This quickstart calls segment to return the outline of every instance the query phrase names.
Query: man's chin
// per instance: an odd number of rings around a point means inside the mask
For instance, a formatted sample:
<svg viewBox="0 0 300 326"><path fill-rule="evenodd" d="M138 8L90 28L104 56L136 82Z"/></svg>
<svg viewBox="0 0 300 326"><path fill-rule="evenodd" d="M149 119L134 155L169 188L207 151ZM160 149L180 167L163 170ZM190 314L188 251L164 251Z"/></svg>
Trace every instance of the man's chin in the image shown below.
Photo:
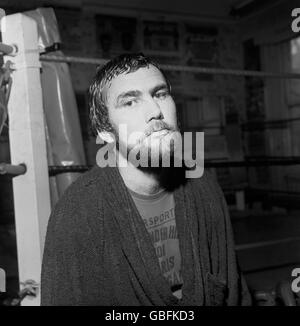
<svg viewBox="0 0 300 326"><path fill-rule="evenodd" d="M169 148L165 148L163 149L159 147L155 147L139 146L137 149L136 147L131 151L129 151L128 156L128 161L135 164L135 166L145 168L155 168L170 167L174 165L174 153L173 149Z"/></svg>

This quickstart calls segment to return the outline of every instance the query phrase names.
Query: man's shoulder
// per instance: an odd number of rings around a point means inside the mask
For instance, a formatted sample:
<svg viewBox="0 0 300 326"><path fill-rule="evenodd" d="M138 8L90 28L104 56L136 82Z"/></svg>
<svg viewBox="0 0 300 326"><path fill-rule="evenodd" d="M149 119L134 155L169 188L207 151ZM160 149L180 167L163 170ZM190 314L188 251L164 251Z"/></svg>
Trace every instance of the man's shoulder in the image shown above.
<svg viewBox="0 0 300 326"><path fill-rule="evenodd" d="M72 183L65 191L55 206L54 210L52 215L63 215L65 216L74 214L77 212L82 211L88 207L92 208L101 198L101 191L102 187L100 186L105 172L100 168L95 166L95 167L79 176L77 180Z"/></svg>
<svg viewBox="0 0 300 326"><path fill-rule="evenodd" d="M211 172L206 169L201 177L197 178L193 178L189 179L190 184L195 188L201 190L205 191L207 193L211 193L220 195L221 191L222 192L217 180L216 176L214 176Z"/></svg>
<svg viewBox="0 0 300 326"><path fill-rule="evenodd" d="M101 179L103 178L105 172L100 168L96 166L93 167L93 168L86 172L81 174L66 190L61 198L62 199L73 197L81 197L94 192L95 188L101 183Z"/></svg>

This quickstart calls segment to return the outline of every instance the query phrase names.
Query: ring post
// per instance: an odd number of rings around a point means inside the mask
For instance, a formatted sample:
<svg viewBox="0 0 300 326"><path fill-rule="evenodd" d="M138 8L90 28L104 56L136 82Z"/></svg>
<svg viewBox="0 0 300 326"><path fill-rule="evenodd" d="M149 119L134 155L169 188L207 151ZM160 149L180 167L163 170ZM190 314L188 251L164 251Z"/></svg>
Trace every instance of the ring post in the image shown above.
<svg viewBox="0 0 300 326"><path fill-rule="evenodd" d="M24 290L21 284L25 284L29 280L33 280L39 285L40 281L42 257L47 223L50 213L50 197L44 121L43 114L42 94L40 78L40 63L39 59L37 26L34 20L22 14L15 14L4 17L1 21L2 39L5 44L15 44L18 49L17 55L13 57L4 56L4 62L10 61L13 63L12 86L8 107L11 162L14 166L25 162L27 169L26 173L13 179L13 185L18 259L20 291ZM22 300L21 305L40 305L40 290L36 296L27 296Z"/></svg>

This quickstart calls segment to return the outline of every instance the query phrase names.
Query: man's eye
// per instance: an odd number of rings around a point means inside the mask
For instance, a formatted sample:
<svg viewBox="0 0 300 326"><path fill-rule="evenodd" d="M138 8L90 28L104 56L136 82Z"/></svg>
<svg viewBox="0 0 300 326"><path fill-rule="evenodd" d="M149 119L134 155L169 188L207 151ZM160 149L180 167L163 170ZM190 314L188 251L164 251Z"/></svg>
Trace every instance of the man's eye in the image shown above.
<svg viewBox="0 0 300 326"><path fill-rule="evenodd" d="M137 101L135 100L130 100L125 102L124 101L123 106L130 107L134 105L134 103L135 105Z"/></svg>
<svg viewBox="0 0 300 326"><path fill-rule="evenodd" d="M155 95L155 97L160 98L158 99L163 99L168 96L169 93L166 91L159 91L161 92L157 92Z"/></svg>

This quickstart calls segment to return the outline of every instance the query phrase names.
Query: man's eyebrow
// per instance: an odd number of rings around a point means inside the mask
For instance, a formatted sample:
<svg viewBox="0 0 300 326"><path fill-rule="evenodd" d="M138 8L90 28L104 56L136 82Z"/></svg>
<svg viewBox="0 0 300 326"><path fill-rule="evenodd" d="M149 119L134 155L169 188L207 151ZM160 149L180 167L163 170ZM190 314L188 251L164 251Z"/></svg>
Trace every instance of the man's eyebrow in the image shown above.
<svg viewBox="0 0 300 326"><path fill-rule="evenodd" d="M130 97L137 97L141 95L141 91L137 90L129 90L131 91L124 92L118 95L117 100L116 98L116 103L119 103L119 101L125 98Z"/></svg>
<svg viewBox="0 0 300 326"><path fill-rule="evenodd" d="M165 83L163 83L158 85L157 85L150 90L151 95L152 94L155 94L157 91L162 90L166 90L170 91L170 90L169 86Z"/></svg>

